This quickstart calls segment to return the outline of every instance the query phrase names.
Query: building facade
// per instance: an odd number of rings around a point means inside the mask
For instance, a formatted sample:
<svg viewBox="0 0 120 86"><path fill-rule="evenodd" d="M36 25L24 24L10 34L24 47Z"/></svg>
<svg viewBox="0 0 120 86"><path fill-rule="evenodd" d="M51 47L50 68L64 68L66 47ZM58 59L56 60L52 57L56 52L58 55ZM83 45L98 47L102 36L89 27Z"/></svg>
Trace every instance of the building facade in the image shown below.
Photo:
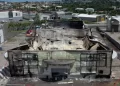
<svg viewBox="0 0 120 86"><path fill-rule="evenodd" d="M6 22L10 20L18 21L22 19L23 15L21 11L1 11L0 14L0 21L6 21Z"/></svg>
<svg viewBox="0 0 120 86"><path fill-rule="evenodd" d="M112 32L119 32L120 30L120 16L112 16L112 17L107 19L107 25L108 23L107 31Z"/></svg>
<svg viewBox="0 0 120 86"><path fill-rule="evenodd" d="M88 14L73 14L72 18L73 17L77 18L75 17L79 18L84 21L91 22L100 22L105 21L106 18L105 15L101 15L91 14L92 15Z"/></svg>

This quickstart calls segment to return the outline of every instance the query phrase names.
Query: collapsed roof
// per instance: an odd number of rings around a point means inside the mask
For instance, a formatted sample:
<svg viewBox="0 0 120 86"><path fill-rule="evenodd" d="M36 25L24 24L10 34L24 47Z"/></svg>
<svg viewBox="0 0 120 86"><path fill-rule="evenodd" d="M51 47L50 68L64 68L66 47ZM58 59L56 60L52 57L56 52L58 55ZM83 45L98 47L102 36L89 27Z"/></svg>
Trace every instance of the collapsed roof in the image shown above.
<svg viewBox="0 0 120 86"><path fill-rule="evenodd" d="M40 50L38 49L43 50L107 50L108 48L102 44L100 43L101 42L90 40L95 38L91 38L87 35L86 37L86 33L84 29L69 29L59 28L56 28L52 29L38 29L37 32L38 36L34 38L36 39L34 40L33 40L32 44L29 45L32 45L29 50ZM28 40L32 40L31 38Z"/></svg>

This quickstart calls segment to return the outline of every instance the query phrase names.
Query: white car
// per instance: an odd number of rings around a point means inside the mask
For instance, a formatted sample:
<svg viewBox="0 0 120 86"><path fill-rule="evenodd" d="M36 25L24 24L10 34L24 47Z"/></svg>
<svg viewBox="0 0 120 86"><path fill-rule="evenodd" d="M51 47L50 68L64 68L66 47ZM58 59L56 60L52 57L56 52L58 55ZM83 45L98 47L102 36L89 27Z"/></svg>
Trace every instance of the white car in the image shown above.
<svg viewBox="0 0 120 86"><path fill-rule="evenodd" d="M35 20L31 19L28 21L32 21L31 22Z"/></svg>
<svg viewBox="0 0 120 86"><path fill-rule="evenodd" d="M2 20L3 23L6 23L8 21Z"/></svg>

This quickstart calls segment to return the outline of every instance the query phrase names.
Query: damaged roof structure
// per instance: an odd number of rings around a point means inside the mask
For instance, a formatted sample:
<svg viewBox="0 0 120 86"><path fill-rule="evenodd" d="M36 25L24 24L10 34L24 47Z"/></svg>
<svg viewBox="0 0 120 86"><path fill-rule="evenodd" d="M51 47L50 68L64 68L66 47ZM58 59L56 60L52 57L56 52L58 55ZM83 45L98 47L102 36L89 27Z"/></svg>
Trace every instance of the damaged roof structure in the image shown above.
<svg viewBox="0 0 120 86"><path fill-rule="evenodd" d="M77 29L73 28L73 24L71 29L70 26L71 28L71 24L69 27L64 27L57 26L49 28L46 29L41 27L36 29L33 28L33 32L34 34L26 38L28 45L24 45L14 49L8 50L8 57L7 57L9 64L9 66L11 77L37 77L43 80L48 81L52 80L53 81L57 81L72 77L73 78L77 77L88 78L88 77L101 78L101 77L110 78L111 74L112 57L113 51L108 47L101 42L99 41L94 40L95 38L87 33L85 29L86 28L80 28L79 30L77 25Z"/></svg>

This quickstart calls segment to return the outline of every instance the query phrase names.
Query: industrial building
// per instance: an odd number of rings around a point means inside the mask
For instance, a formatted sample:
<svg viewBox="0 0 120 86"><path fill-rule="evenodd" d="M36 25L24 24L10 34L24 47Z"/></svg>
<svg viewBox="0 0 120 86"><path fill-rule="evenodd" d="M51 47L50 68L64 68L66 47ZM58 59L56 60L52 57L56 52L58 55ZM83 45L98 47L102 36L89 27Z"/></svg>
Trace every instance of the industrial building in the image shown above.
<svg viewBox="0 0 120 86"><path fill-rule="evenodd" d="M108 23L107 31L112 32L119 32L120 30L120 16L113 16L109 18L107 18L107 25Z"/></svg>
<svg viewBox="0 0 120 86"><path fill-rule="evenodd" d="M58 19L72 19L72 13L70 12L58 11L56 12L47 12L39 13L39 16L40 20L54 20L54 18L56 15L60 18ZM36 13L28 13L30 14L26 13L23 13L23 18L26 19L33 19L35 17Z"/></svg>
<svg viewBox="0 0 120 86"><path fill-rule="evenodd" d="M93 22L100 22L105 21L106 18L105 15L101 15L91 14L75 14L71 17L75 17L79 18L84 21Z"/></svg>
<svg viewBox="0 0 120 86"><path fill-rule="evenodd" d="M6 22L10 20L18 21L22 19L23 15L21 11L1 11L0 14L0 21Z"/></svg>
<svg viewBox="0 0 120 86"><path fill-rule="evenodd" d="M35 17L36 13L31 12L29 13L23 13L23 18L26 19L33 19Z"/></svg>
<svg viewBox="0 0 120 86"><path fill-rule="evenodd" d="M50 15L52 14L48 13L39 13L39 16L40 20L50 20Z"/></svg>
<svg viewBox="0 0 120 86"><path fill-rule="evenodd" d="M60 19L72 19L72 13L70 12L58 11L51 14L51 19L55 19L54 18L56 14L59 18Z"/></svg>
<svg viewBox="0 0 120 86"><path fill-rule="evenodd" d="M56 80L60 80L72 77L73 78L80 77L84 78L91 77L91 76L95 78L103 77L110 78L111 74L112 55L112 50L104 44L103 44L101 40L97 39L97 42L94 37L89 35L85 35L88 33L83 26L84 25L82 21L71 21L70 25L65 28L58 26L60 27L55 26L48 29L46 27L46 29L42 27L36 31L36 36L34 36L34 41L33 39L29 39L32 35L28 37L28 40L26 40L29 44L25 45L15 48L8 50L8 59L10 71L10 73L12 77L19 76L23 76L37 77L43 80L45 79L47 80L51 80L55 81Z"/></svg>
<svg viewBox="0 0 120 86"><path fill-rule="evenodd" d="M72 13L71 12L57 11L56 12L46 13L39 13L40 19L41 20L46 20L44 19L49 20L54 20L56 15L59 19L72 19Z"/></svg>

